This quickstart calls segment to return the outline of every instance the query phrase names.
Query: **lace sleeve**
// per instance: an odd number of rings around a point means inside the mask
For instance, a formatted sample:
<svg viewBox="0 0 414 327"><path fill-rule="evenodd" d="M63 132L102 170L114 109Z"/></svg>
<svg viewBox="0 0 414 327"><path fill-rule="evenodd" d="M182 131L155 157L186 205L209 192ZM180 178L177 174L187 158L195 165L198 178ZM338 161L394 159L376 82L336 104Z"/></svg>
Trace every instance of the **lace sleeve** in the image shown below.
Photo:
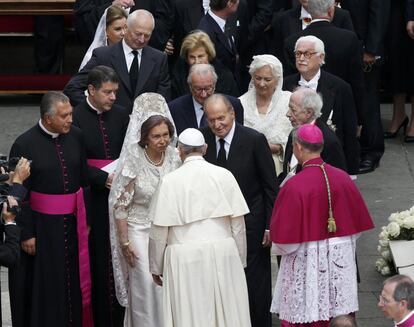
<svg viewBox="0 0 414 327"><path fill-rule="evenodd" d="M117 193L117 196L114 205L114 215L115 219L126 219L128 218L128 214L129 208L134 197L135 189L135 179L131 179L125 186L121 186Z"/></svg>

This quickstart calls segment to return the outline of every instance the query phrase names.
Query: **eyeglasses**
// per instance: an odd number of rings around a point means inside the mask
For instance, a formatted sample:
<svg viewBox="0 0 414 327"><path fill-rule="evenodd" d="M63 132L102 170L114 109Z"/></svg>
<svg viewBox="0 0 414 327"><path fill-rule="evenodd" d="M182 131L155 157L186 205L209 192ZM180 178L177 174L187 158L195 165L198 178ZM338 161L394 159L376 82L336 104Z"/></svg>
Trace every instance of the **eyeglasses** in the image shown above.
<svg viewBox="0 0 414 327"><path fill-rule="evenodd" d="M215 87L214 85L210 85L212 86L208 86L203 88L201 87L191 86L191 88L194 92L199 94L203 92L210 93L214 91Z"/></svg>
<svg viewBox="0 0 414 327"><path fill-rule="evenodd" d="M300 58L303 55L305 59L310 59L313 55L317 53L318 52L314 52L304 51L306 52L299 51L295 51L294 53L296 58Z"/></svg>
<svg viewBox="0 0 414 327"><path fill-rule="evenodd" d="M380 294L379 297L379 303L384 304L382 305L387 305L393 302L397 302L394 300L389 300L385 298L385 297Z"/></svg>

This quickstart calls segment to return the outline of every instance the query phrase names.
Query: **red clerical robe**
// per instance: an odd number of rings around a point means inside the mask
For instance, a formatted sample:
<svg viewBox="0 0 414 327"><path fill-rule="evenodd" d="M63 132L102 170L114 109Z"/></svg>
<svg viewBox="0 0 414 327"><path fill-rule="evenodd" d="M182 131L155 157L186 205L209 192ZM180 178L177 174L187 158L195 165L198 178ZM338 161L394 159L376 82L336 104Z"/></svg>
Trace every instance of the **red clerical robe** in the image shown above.
<svg viewBox="0 0 414 327"><path fill-rule="evenodd" d="M324 166L329 182L333 213L336 224L336 232L328 232L329 205L327 184L320 166L323 162L321 158L315 158L305 163L301 172L289 180L280 190L273 210L270 228L270 235L278 253L283 255L275 290L271 311L279 314L282 320L282 326L327 326L330 318L337 315L353 312L358 309L355 255L355 242L358 234L373 227L373 223L360 192L345 172L326 164Z"/></svg>

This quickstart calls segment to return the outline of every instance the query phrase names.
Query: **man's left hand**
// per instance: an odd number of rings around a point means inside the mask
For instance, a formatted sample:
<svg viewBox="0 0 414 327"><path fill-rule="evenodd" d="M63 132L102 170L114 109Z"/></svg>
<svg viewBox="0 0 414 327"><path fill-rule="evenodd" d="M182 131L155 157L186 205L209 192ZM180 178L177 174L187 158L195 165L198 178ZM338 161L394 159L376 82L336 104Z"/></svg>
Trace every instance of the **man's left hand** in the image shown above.
<svg viewBox="0 0 414 327"><path fill-rule="evenodd" d="M270 247L272 242L271 242L269 230L265 230L263 238L262 245L264 247Z"/></svg>
<svg viewBox="0 0 414 327"><path fill-rule="evenodd" d="M414 39L414 21L408 21L406 27L407 32L410 38Z"/></svg>
<svg viewBox="0 0 414 327"><path fill-rule="evenodd" d="M161 286L163 286L162 276L160 275L156 275L152 274L153 281L158 285Z"/></svg>

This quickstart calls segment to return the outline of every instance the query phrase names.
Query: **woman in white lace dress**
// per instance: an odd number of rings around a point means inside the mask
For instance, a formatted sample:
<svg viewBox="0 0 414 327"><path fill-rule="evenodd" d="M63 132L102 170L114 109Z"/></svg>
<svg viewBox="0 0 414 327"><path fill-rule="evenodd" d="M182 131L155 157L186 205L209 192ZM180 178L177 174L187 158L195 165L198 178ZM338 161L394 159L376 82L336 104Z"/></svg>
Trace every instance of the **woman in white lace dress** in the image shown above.
<svg viewBox="0 0 414 327"><path fill-rule="evenodd" d="M162 317L162 288L154 283L149 270L148 251L149 233L151 222L148 216L148 211L151 200L161 177L175 169L181 164L177 151L171 143L174 137L174 129L167 105L163 97L154 93L146 93L136 99L114 179L109 198L111 237L111 247L113 258L114 275L117 297L120 304L126 307L124 326L154 327L163 326Z"/></svg>
<svg viewBox="0 0 414 327"><path fill-rule="evenodd" d="M262 133L266 136L268 142L275 162L276 172L278 174L282 171L283 157L284 149L290 132L292 128L290 121L286 116L291 92L286 91L282 91L283 79L283 66L277 58L271 55L258 55L253 57L249 72L252 78L249 86L249 90L239 98L244 108L244 124Z"/></svg>

